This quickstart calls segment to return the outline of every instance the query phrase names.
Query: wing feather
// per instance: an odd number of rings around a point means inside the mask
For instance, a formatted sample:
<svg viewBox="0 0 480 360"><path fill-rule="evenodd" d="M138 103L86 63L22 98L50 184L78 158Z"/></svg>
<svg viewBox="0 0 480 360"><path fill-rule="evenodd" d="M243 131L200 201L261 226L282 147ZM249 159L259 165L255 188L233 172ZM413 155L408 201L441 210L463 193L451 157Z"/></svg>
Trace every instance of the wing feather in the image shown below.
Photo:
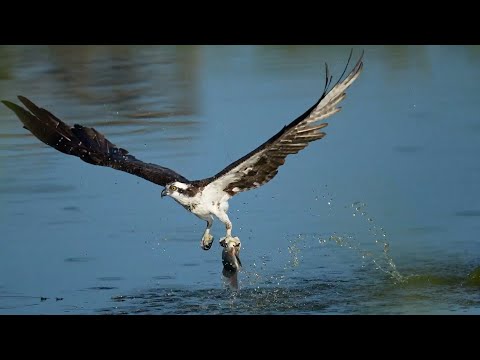
<svg viewBox="0 0 480 360"><path fill-rule="evenodd" d="M326 63L325 89L318 101L303 114L282 129L270 139L243 157L234 162L212 177L194 182L204 186L209 186L217 188L226 192L231 196L243 191L254 189L270 181L278 172L278 168L285 163L286 157L291 154L296 154L307 146L311 142L323 138L326 134L320 130L329 124L318 122L342 110L338 105L346 96L345 90L359 77L363 67L363 53L350 73L342 80L349 65L352 54L351 52L345 69L336 84L329 90L333 78L329 74L328 67Z"/></svg>
<svg viewBox="0 0 480 360"><path fill-rule="evenodd" d="M17 97L29 111L9 101L2 101L8 108L12 110L23 123L25 128L43 142L61 152L78 157L82 160L90 164L103 166L126 172L143 178L156 184L163 186L173 181L190 182L185 178L173 170L158 165L141 161L129 154L127 150L118 147L107 139L99 132L93 128L86 127L76 124L72 128L47 110L37 107L33 102L22 96Z"/></svg>

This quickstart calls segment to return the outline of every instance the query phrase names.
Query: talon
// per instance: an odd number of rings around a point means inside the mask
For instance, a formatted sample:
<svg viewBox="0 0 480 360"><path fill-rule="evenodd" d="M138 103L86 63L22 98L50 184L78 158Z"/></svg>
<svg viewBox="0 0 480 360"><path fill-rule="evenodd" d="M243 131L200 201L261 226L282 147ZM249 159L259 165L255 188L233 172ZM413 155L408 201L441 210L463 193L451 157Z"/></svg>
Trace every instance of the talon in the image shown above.
<svg viewBox="0 0 480 360"><path fill-rule="evenodd" d="M210 249L212 245L211 243L209 244L203 244L203 242L201 246L203 250L208 250Z"/></svg>
<svg viewBox="0 0 480 360"><path fill-rule="evenodd" d="M234 246L238 248L240 248L241 244L240 240L238 237L226 236L228 237L224 237L219 240L220 244L223 247L227 247L231 242L233 247Z"/></svg>
<svg viewBox="0 0 480 360"><path fill-rule="evenodd" d="M201 244L201 248L204 250L209 250L211 247L213 243L214 237L210 234L205 234L202 238Z"/></svg>

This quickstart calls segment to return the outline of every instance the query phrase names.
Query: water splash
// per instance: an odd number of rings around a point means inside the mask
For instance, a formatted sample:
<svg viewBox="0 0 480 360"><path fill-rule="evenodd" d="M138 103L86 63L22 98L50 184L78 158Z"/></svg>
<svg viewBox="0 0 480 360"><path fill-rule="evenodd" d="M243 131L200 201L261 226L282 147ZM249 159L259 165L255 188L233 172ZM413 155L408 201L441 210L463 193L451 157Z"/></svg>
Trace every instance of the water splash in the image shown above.
<svg viewBox="0 0 480 360"><path fill-rule="evenodd" d="M370 258L377 268L390 276L396 281L403 282L404 278L398 271L391 255L390 254L390 246L387 234L384 228L376 224L374 218L367 213L367 204L360 202L356 202L352 204L352 208L354 208L354 213L359 214L362 218L366 220L369 226L368 231L371 236L375 239L375 244L380 247L381 252L382 252L380 257L376 257L372 254L359 249L362 253L362 255Z"/></svg>
<svg viewBox="0 0 480 360"><path fill-rule="evenodd" d="M249 268L243 268L242 271L243 279L240 280L240 288L246 284L251 287L259 291L264 284L271 284L275 280L279 286L282 279L278 279L262 275L265 271L267 267L267 262L269 261L269 257L266 255L261 255L259 261L260 262L254 261ZM279 252L281 252L279 248Z"/></svg>
<svg viewBox="0 0 480 360"><path fill-rule="evenodd" d="M363 202L357 201L351 204L343 206L344 210L349 211L354 221L361 221L363 226L368 227L368 232L366 236L362 234L340 234L336 232L328 235L322 234L317 234L298 236L290 240L291 245L288 249L292 257L288 262L290 266L297 267L301 258L299 251L298 242L300 238L312 237L317 240L320 245L324 245L328 243L333 243L337 246L347 248L354 251L359 254L363 262L362 268L369 264L373 265L375 269L384 272L396 282L403 282L407 279L400 274L392 257L390 251L390 246L387 233L383 227L376 224L374 217L370 215L367 209L367 204ZM327 216L338 216L341 214L336 210L335 195L330 192L326 184L321 197L328 207ZM315 202L321 198L315 193ZM314 216L320 216L322 215L312 214Z"/></svg>
<svg viewBox="0 0 480 360"><path fill-rule="evenodd" d="M268 269L268 263L274 254L262 255L243 269L239 284L241 288L249 287L252 292L268 290L274 292L274 287L283 285L294 272L298 271L303 259L304 250L312 247L312 243L323 245L330 244L351 250L358 254L361 259L363 268L372 266L376 270L385 273L396 283L404 283L409 278L400 274L392 257L387 233L383 227L377 224L373 216L368 212L366 203L357 201L347 205L340 205L336 203L335 194L330 193L326 184L322 194L317 194L314 190L313 199L324 203L328 206L327 216L340 216L339 208L346 211L354 222L360 221L360 225L366 230L356 233L340 233L334 232L326 235L317 233L299 234L284 234L284 240L289 244L287 248L281 247L277 248L278 256L287 254L287 258L282 270L272 275ZM317 217L322 215L313 214L310 208L310 214Z"/></svg>
<svg viewBox="0 0 480 360"><path fill-rule="evenodd" d="M334 233L328 237L318 236L318 240L320 244L325 244L328 242L334 242L337 246L346 247L358 253L361 257L363 261L369 261L374 265L376 270L380 270L388 275L397 282L403 282L405 279L398 271L390 253L390 246L387 234L384 228L376 224L374 219L367 211L367 204L358 201L351 204L350 208L353 209L352 217L365 221L368 226L368 232L370 237L373 241L378 251L370 251L365 249L368 244L362 244L354 235L346 234L341 235ZM330 199L327 203L331 209L333 201Z"/></svg>
<svg viewBox="0 0 480 360"><path fill-rule="evenodd" d="M290 260L289 258L288 263L289 267L295 268L299 266L301 258L304 256L302 255L301 254L300 241L304 239L304 236L301 234L299 234L296 239L296 241L291 242L291 246L288 246L288 251L290 255ZM305 245L302 247L305 248Z"/></svg>

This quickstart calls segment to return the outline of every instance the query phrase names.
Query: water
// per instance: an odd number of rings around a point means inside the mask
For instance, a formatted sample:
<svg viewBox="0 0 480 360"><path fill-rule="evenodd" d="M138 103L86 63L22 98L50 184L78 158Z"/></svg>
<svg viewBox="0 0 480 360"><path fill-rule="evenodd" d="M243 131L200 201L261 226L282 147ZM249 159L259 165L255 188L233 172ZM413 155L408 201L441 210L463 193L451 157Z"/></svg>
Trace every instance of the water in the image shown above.
<svg viewBox="0 0 480 360"><path fill-rule="evenodd" d="M370 46L354 48L354 58L365 48L365 70L348 92L341 112L328 119L327 136L288 159L275 179L260 189L240 194L229 201L233 232L242 242L239 290L231 290L222 277L220 237L225 236L222 224L214 223L215 244L208 252L199 247L205 224L169 199L160 199L161 188L139 178L107 168L95 167L47 147L30 135L8 109L0 106L0 314L480 314L480 191L479 140L480 46ZM191 179L208 177L254 148L310 106L323 90L325 61L334 75L340 76L351 48L343 46L65 46L0 46L0 98L17 102L16 95L25 95L66 121L93 127L140 159L173 168Z"/></svg>

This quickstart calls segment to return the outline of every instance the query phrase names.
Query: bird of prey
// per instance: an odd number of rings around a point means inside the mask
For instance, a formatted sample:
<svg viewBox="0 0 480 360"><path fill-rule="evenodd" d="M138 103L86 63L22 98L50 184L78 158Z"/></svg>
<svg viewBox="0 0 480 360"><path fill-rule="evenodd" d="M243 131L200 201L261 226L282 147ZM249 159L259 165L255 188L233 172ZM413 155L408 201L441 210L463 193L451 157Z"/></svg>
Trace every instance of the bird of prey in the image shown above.
<svg viewBox="0 0 480 360"><path fill-rule="evenodd" d="M261 145L211 177L199 180L189 180L172 169L151 163L143 162L111 142L95 129L76 124L72 127L61 120L47 110L39 107L25 97L17 96L25 108L8 101L1 102L14 112L26 128L41 141L59 151L69 155L73 155L90 164L109 167L138 176L163 187L160 197L169 196L189 211L207 223L201 241L201 246L205 251L211 248L214 239L210 232L215 216L226 226L226 236L220 239L220 245L229 248L226 244L238 247L237 254L240 248L240 240L232 235L232 224L227 214L230 198L241 192L258 188L273 179L288 155L297 153L313 141L323 138L326 134L322 131L328 124L321 121L336 113L341 109L338 105L345 97L347 88L358 78L363 66L363 53L349 74L345 76L352 54L351 52L346 67L337 82L332 87L332 78L329 74L328 67L325 63L325 86L322 95L310 108Z"/></svg>

